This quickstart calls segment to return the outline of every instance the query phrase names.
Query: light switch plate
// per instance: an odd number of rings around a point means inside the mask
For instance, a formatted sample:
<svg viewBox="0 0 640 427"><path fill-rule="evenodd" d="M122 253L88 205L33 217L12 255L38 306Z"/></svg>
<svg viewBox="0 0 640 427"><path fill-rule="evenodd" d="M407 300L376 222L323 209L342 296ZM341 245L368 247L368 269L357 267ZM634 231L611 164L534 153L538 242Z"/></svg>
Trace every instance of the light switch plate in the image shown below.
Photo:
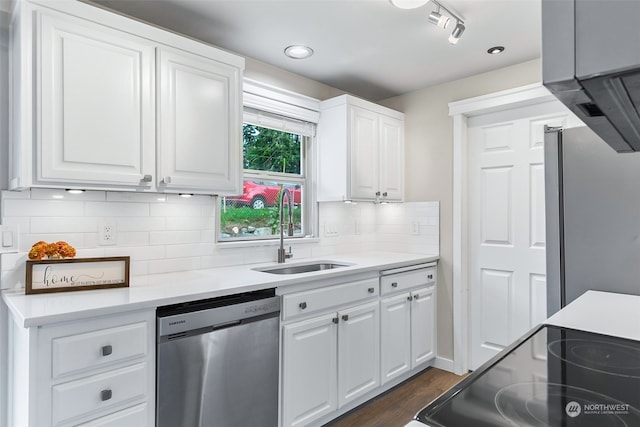
<svg viewBox="0 0 640 427"><path fill-rule="evenodd" d="M0 253L14 253L18 252L19 244L19 227L16 225L0 225Z"/></svg>
<svg viewBox="0 0 640 427"><path fill-rule="evenodd" d="M418 221L413 221L410 226L410 234L413 235L420 235L420 222Z"/></svg>

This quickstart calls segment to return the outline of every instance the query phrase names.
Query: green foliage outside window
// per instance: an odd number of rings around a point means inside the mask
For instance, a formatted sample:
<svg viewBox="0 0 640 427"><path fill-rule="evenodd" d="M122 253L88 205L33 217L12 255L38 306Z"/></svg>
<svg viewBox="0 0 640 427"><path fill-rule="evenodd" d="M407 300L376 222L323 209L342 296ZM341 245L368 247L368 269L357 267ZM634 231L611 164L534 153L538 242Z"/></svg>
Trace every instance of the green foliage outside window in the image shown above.
<svg viewBox="0 0 640 427"><path fill-rule="evenodd" d="M296 174L300 174L301 146L301 136L248 124L243 124L243 155L244 169L274 172L280 172Z"/></svg>

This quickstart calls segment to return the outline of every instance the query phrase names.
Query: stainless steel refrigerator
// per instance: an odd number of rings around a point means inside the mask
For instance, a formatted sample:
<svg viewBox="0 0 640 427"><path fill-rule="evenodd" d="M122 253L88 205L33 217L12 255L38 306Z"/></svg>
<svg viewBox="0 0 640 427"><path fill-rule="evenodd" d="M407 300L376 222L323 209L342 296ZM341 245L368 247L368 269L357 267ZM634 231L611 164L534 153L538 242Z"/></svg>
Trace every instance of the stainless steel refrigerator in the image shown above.
<svg viewBox="0 0 640 427"><path fill-rule="evenodd" d="M640 152L618 154L588 127L565 129L547 129L545 136L545 170L547 255L547 312L551 315L589 289L640 295Z"/></svg>

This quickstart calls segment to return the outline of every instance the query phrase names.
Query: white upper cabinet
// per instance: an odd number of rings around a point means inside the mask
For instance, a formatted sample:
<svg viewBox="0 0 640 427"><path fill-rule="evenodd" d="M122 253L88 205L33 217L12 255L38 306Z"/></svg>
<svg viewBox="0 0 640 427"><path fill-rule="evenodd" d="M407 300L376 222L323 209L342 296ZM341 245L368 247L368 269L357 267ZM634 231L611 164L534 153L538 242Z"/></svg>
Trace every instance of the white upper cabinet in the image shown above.
<svg viewBox="0 0 640 427"><path fill-rule="evenodd" d="M22 0L14 10L11 40L13 103L10 179L9 188L14 189L40 187L121 190L177 191L210 194L236 194L241 191L242 81L243 59L215 48L81 2L48 2Z"/></svg>
<svg viewBox="0 0 640 427"><path fill-rule="evenodd" d="M236 194L242 192L237 179L241 171L241 117L237 112L242 107L239 92L233 89L240 86L240 69L197 55L172 49L160 49L158 54L159 72L159 141L158 172L161 187L180 190L203 190L216 189L217 193Z"/></svg>
<svg viewBox="0 0 640 427"><path fill-rule="evenodd" d="M318 129L318 201L358 200L368 201L402 201L404 182L404 114L348 95L343 95L321 103L321 114Z"/></svg>
<svg viewBox="0 0 640 427"><path fill-rule="evenodd" d="M154 124L154 48L144 40L117 30L70 16L38 14L38 45L40 54L35 64L37 94L40 93L39 124L36 119L36 183L67 183L97 185L118 185L150 187L148 181L153 174L155 133Z"/></svg>

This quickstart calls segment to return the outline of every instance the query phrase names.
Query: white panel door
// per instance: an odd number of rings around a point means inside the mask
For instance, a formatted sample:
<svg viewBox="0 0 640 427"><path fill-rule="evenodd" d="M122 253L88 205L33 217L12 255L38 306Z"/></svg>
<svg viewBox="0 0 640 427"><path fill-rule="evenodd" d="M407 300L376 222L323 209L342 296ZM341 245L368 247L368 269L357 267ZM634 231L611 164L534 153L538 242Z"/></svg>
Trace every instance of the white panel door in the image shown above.
<svg viewBox="0 0 640 427"><path fill-rule="evenodd" d="M412 301L411 304L411 367L412 369L431 360L435 357L435 287L432 286L419 289L411 292Z"/></svg>
<svg viewBox="0 0 640 427"><path fill-rule="evenodd" d="M500 113L491 113L491 120L475 119L468 129L468 227L470 330L470 367L474 370L546 317L546 287L544 183L543 145L545 125L559 126L565 123L567 114L530 117L524 112L517 120L500 121Z"/></svg>
<svg viewBox="0 0 640 427"><path fill-rule="evenodd" d="M61 185L65 183L85 186L132 186L144 188L151 186L155 160L155 109L154 48L143 40L123 32L70 16L59 15L51 16L43 13L38 21L39 29L37 43L39 44L37 70L41 107L39 112L41 129L38 135L37 181Z"/></svg>
<svg viewBox="0 0 640 427"><path fill-rule="evenodd" d="M378 300L339 312L338 345L338 387L339 407L367 393L380 385L380 309Z"/></svg>
<svg viewBox="0 0 640 427"><path fill-rule="evenodd" d="M350 136L350 159L349 163L350 167L350 184L351 198L356 199L374 199L379 189L379 149L378 140L379 136L378 121L378 114L362 108L350 106L350 123L351 127Z"/></svg>
<svg viewBox="0 0 640 427"><path fill-rule="evenodd" d="M411 303L412 299L409 292L385 298L381 300L381 365L382 385L411 369Z"/></svg>
<svg viewBox="0 0 640 427"><path fill-rule="evenodd" d="M337 325L333 322L337 315L332 313L304 321L288 324L283 327L282 372L282 414L283 426L303 426L337 409Z"/></svg>
<svg viewBox="0 0 640 427"><path fill-rule="evenodd" d="M159 139L158 168L159 182L163 189L185 190L228 195L241 193L241 131L240 98L237 90L241 76L239 69L195 54L166 48L161 48L158 53L160 116L158 127Z"/></svg>
<svg viewBox="0 0 640 427"><path fill-rule="evenodd" d="M404 122L394 118L381 115L379 121L380 136L379 140L380 172L380 191L382 200L397 201L403 201L404 173Z"/></svg>

